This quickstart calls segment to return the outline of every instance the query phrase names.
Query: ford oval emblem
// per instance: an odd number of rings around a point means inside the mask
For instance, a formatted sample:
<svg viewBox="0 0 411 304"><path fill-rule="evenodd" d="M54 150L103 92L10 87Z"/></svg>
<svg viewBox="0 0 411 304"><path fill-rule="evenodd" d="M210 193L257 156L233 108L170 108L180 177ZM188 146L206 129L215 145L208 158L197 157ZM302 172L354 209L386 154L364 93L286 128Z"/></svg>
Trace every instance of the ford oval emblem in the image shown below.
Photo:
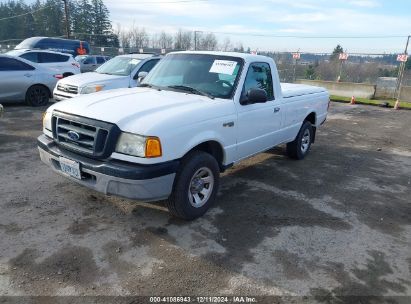
<svg viewBox="0 0 411 304"><path fill-rule="evenodd" d="M68 131L68 133L67 134L70 139L74 141L78 141L80 139L80 135L77 132L73 131Z"/></svg>

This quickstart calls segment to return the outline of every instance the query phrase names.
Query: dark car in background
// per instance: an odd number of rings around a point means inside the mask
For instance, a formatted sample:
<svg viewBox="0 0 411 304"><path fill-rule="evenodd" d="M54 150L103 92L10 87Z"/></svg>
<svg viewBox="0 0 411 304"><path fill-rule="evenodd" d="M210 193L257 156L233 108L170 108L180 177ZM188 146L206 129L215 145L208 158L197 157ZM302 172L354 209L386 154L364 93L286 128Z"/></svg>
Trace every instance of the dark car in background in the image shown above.
<svg viewBox="0 0 411 304"><path fill-rule="evenodd" d="M60 38L40 37L32 37L26 39L19 44L15 48L16 50L23 49L34 49L51 50L59 52L66 53L73 55L73 57L80 55L85 55L89 54L90 50L88 43L84 41L67 39Z"/></svg>

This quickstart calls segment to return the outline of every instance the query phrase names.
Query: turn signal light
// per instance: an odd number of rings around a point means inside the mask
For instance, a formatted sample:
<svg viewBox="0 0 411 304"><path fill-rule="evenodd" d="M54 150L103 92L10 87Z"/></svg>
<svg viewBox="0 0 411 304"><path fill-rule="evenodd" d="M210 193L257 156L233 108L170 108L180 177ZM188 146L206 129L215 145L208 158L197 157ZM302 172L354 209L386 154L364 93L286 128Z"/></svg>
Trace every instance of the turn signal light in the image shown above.
<svg viewBox="0 0 411 304"><path fill-rule="evenodd" d="M162 156L162 152L161 145L159 138L155 137L148 137L146 141L146 145L145 156L148 158L160 157Z"/></svg>
<svg viewBox="0 0 411 304"><path fill-rule="evenodd" d="M105 87L101 85L96 85L95 88L96 92L102 91L101 90Z"/></svg>

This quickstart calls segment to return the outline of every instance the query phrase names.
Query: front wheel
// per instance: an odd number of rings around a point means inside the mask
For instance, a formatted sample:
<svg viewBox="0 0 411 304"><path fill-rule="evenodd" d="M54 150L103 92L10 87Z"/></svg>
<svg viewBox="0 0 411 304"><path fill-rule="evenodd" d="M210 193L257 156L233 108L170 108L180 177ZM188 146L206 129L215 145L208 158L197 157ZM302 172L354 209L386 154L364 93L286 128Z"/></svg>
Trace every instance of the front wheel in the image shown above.
<svg viewBox="0 0 411 304"><path fill-rule="evenodd" d="M312 125L309 121L305 121L300 129L299 133L294 141L287 144L287 154L292 158L300 160L304 158L309 152L314 135L314 130Z"/></svg>
<svg viewBox="0 0 411 304"><path fill-rule="evenodd" d="M47 88L43 86L39 85L34 85L28 89L26 93L26 97L25 100L28 105L35 106L42 106L46 105L49 101L50 97L50 94Z"/></svg>
<svg viewBox="0 0 411 304"><path fill-rule="evenodd" d="M187 220L192 220L201 216L209 209L215 200L219 185L219 167L215 158L211 155L205 152L199 151L195 151L186 156L183 160L180 168L177 173L173 188L173 192L167 201L167 206L171 214L177 217Z"/></svg>

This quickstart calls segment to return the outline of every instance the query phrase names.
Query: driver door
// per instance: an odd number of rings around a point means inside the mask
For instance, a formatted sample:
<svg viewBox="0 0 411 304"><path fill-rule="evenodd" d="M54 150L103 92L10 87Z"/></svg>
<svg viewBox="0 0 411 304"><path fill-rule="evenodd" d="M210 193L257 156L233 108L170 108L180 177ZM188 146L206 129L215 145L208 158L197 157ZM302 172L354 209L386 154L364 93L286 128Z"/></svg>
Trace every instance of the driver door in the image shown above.
<svg viewBox="0 0 411 304"><path fill-rule="evenodd" d="M249 89L257 88L266 90L268 100L264 103L259 103L251 104L238 102L236 105L238 109L237 159L239 160L268 149L280 143L281 119L281 113L277 102L274 97L271 69L268 63L253 63L249 65L240 100L246 100L246 95Z"/></svg>

